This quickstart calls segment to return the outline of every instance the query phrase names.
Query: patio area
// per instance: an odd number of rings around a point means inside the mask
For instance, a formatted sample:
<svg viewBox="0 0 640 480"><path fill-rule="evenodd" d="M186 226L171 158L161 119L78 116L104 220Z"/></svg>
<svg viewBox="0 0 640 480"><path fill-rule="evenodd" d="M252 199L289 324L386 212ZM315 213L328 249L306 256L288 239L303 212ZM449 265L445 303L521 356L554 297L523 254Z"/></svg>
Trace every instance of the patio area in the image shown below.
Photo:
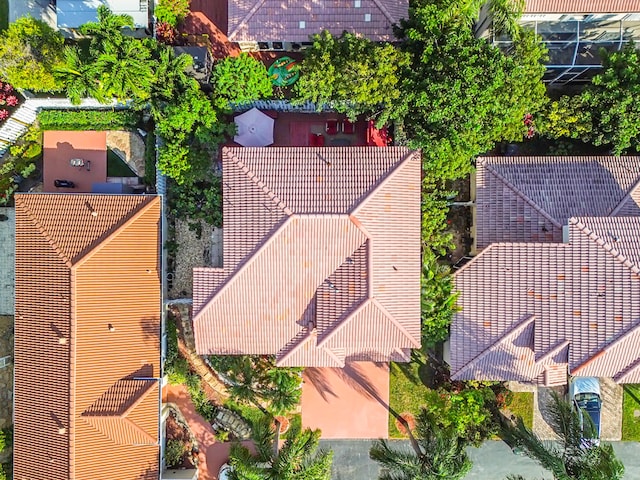
<svg viewBox="0 0 640 480"><path fill-rule="evenodd" d="M43 175L44 179L43 192L62 193L91 193L93 184L107 182L107 135L105 131L45 131L44 135L43 148ZM55 180L65 180L75 187L56 187Z"/></svg>
<svg viewBox="0 0 640 480"><path fill-rule="evenodd" d="M302 427L317 428L322 429L322 439L371 439L388 437L389 373L389 365L385 363L361 362L350 362L343 368L306 368L303 375L302 406Z"/></svg>

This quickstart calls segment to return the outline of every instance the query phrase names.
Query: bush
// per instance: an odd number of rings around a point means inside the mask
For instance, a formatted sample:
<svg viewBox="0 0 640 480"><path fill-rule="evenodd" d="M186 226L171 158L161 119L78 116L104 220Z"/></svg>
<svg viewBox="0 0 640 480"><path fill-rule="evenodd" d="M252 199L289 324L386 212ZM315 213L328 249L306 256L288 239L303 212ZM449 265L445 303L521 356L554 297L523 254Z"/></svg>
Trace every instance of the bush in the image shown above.
<svg viewBox="0 0 640 480"><path fill-rule="evenodd" d="M215 227L222 227L222 191L221 187L222 183L219 177L212 176L209 181L191 182L187 182L180 185L172 182L169 190L168 205L171 212L174 216L185 219L189 222L189 228L195 231L199 238L201 234L201 229L200 220Z"/></svg>
<svg viewBox="0 0 640 480"><path fill-rule="evenodd" d="M164 453L166 468L181 467L183 457L186 451L186 446L181 440L171 439L167 441L165 451Z"/></svg>
<svg viewBox="0 0 640 480"><path fill-rule="evenodd" d="M215 93L233 103L244 103L263 98L272 97L273 87L266 68L263 63L245 53L241 53L238 57L228 57L218 62L213 69L211 80Z"/></svg>
<svg viewBox="0 0 640 480"><path fill-rule="evenodd" d="M7 451L11 449L13 444L13 432L11 428L7 428L0 430L0 453Z"/></svg>
<svg viewBox="0 0 640 480"><path fill-rule="evenodd" d="M140 120L140 113L128 110L44 110L38 114L39 125L42 130L124 130L128 130L134 128Z"/></svg>
<svg viewBox="0 0 640 480"><path fill-rule="evenodd" d="M161 0L155 9L155 16L159 22L163 22L175 27L181 22L182 22L189 12L190 0Z"/></svg>

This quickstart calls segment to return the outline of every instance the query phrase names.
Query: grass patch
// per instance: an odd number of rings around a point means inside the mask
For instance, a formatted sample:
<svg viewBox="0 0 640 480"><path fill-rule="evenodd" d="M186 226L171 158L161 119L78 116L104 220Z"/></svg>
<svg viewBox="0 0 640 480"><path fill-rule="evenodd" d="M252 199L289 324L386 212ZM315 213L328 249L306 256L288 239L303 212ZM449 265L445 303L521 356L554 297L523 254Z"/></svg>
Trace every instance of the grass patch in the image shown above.
<svg viewBox="0 0 640 480"><path fill-rule="evenodd" d="M8 0L0 0L0 31L1 31L5 30L8 26L9 21L9 11Z"/></svg>
<svg viewBox="0 0 640 480"><path fill-rule="evenodd" d="M513 392L510 394L512 399L506 407L512 414L523 419L524 425L530 429L532 428L533 422L533 406L534 396L533 392Z"/></svg>
<svg viewBox="0 0 640 480"><path fill-rule="evenodd" d="M401 364L392 362L390 365L390 393L389 438L407 438L397 429L396 422L396 418L391 411L401 414L407 412L417 415L425 401L425 394L428 389L423 380L424 374L420 364L416 362Z"/></svg>
<svg viewBox="0 0 640 480"><path fill-rule="evenodd" d="M110 149L107 149L107 177L135 177L136 175L122 159L114 152Z"/></svg>
<svg viewBox="0 0 640 480"><path fill-rule="evenodd" d="M640 416L636 416L635 412L640 410L640 385L632 385L624 385L623 406L622 431L622 441L640 441Z"/></svg>

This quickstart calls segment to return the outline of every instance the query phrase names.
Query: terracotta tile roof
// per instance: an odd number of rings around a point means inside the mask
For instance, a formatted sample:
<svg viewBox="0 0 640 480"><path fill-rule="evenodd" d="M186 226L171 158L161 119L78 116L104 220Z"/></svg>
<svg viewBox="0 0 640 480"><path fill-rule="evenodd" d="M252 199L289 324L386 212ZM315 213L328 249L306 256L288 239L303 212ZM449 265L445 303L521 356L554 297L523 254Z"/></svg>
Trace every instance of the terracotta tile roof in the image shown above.
<svg viewBox="0 0 640 480"><path fill-rule="evenodd" d="M640 181L640 157L487 157L478 159L476 176L477 206L477 221L476 244L481 249L494 242L562 242L562 227L571 216L640 215L640 208L634 199L640 200L638 185Z"/></svg>
<svg viewBox="0 0 640 480"><path fill-rule="evenodd" d="M338 35L345 31L359 33L372 40L379 41L390 41L394 39L392 25L408 15L409 0L360 0L360 7L355 7L355 0L287 0L283 1L271 0L229 0L228 39L235 42L246 41L277 41L306 42L312 34L319 33L323 30L328 30L333 34ZM302 29L300 21L305 22Z"/></svg>
<svg viewBox="0 0 640 480"><path fill-rule="evenodd" d="M554 365L568 364L569 371L578 375L612 376L619 381L637 380L639 372L624 376L637 365L639 357L635 342L640 319L640 276L638 270L637 238L640 234L640 217L596 218L570 218L568 243L496 243L487 248L471 262L457 272L455 282L460 295L459 304L462 309L454 318L451 335L451 367L454 379L482 378L496 380L523 379L536 382L544 382L539 376L541 362L548 370ZM526 319L533 324L532 336L515 338L507 336Z"/></svg>
<svg viewBox="0 0 640 480"><path fill-rule="evenodd" d="M199 268L194 270L194 331L198 353L276 354L280 365L342 366L348 360L387 361L391 358L405 358L405 350L420 344L419 293L420 257L420 155L405 148L231 148L223 150L224 218L224 269Z"/></svg>
<svg viewBox="0 0 640 480"><path fill-rule="evenodd" d="M631 13L640 12L640 2L637 0L526 0L525 5L525 13L580 13L584 14L595 13Z"/></svg>
<svg viewBox="0 0 640 480"><path fill-rule="evenodd" d="M159 467L158 431L159 427L159 391L155 380L160 370L160 285L158 263L160 200L153 196L57 194L16 194L16 306L15 339L15 429L14 479L21 480L92 478L157 479Z"/></svg>

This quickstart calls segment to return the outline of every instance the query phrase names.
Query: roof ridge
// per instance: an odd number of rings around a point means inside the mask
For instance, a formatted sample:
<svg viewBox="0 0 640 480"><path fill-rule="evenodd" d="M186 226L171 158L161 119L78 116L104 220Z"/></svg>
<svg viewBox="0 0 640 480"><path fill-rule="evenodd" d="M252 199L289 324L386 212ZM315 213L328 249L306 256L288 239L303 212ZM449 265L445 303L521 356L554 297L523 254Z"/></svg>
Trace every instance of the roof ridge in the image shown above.
<svg viewBox="0 0 640 480"><path fill-rule="evenodd" d="M640 331L640 324L636 324L630 328L615 340L608 344L591 356L571 371L572 375L587 366L593 361L605 354L610 350L614 348L623 341L630 337L632 335Z"/></svg>
<svg viewBox="0 0 640 480"><path fill-rule="evenodd" d="M392 24L396 22L396 20L394 19L380 0L372 0L373 2L387 19Z"/></svg>
<svg viewBox="0 0 640 480"><path fill-rule="evenodd" d="M623 198L616 207L612 210L608 216L611 217L615 216L626 204L629 200L633 200L632 196L634 192L640 188L640 175L635 184L628 190Z"/></svg>
<svg viewBox="0 0 640 480"><path fill-rule="evenodd" d="M536 358L536 363L541 363L548 359L550 357L554 355L567 346L571 343L568 339L563 341L559 342L553 347L537 359Z"/></svg>
<svg viewBox="0 0 640 480"><path fill-rule="evenodd" d="M524 330L530 324L535 321L536 315L532 314L514 325L508 330L498 339L494 341L486 348L472 359L467 362L464 366L454 373L452 371L451 378L458 377L463 372L467 370L475 364L480 359L488 354L495 347L501 344L506 339L512 335L517 334Z"/></svg>
<svg viewBox="0 0 640 480"><path fill-rule="evenodd" d="M65 255L46 229L44 228L42 224L33 213L26 202L22 201L23 195L16 195L14 198L16 206L20 205L20 207L24 210L25 214L51 246L54 251L63 261L70 269L72 266L71 260Z"/></svg>
<svg viewBox="0 0 640 480"><path fill-rule="evenodd" d="M108 234L103 240L98 242L94 247L88 250L83 254L79 256L71 266L74 270L78 268L92 257L97 252L101 250L104 246L110 242L150 209L155 203L159 203L159 197L154 195L149 195L147 200L139 205L135 211L128 213L128 217L125 222L109 233Z"/></svg>
<svg viewBox="0 0 640 480"><path fill-rule="evenodd" d="M518 196L527 203L535 210L544 217L546 218L558 228L562 228L563 225L546 212L543 208L538 205L513 184L504 176L494 169L492 163L481 162L487 172L491 173L493 175L510 189Z"/></svg>
<svg viewBox="0 0 640 480"><path fill-rule="evenodd" d="M135 378L131 379L122 379L128 381L142 382L146 384L144 389L126 410L122 414L123 418L124 417L128 416L150 393L154 388L157 384L158 380L156 379L138 379Z"/></svg>
<svg viewBox="0 0 640 480"><path fill-rule="evenodd" d="M569 219L569 224L575 226L578 230L604 250L613 258L636 274L640 273L640 266L630 260L619 250L614 248L614 247L611 243L606 241L593 230L583 220L590 217L573 217ZM610 218L608 217L591 217L594 218ZM636 217L627 217L630 218L638 218ZM613 254L614 250L617 254Z"/></svg>
<svg viewBox="0 0 640 480"><path fill-rule="evenodd" d="M244 173L246 177L265 193L277 208L287 215L291 216L294 212L277 196L275 192L270 189L264 181L258 178L257 174L248 168L244 162L235 155L234 155L229 147L223 147L223 156L225 156L235 163L238 168Z"/></svg>
<svg viewBox="0 0 640 480"><path fill-rule="evenodd" d="M420 348L420 343L415 340L407 331L404 327L397 322L393 317L380 303L375 297L371 297L359 303L361 304L355 309L328 333L324 337L321 341L317 342L317 346L321 347L325 344L343 328L354 318L368 306L372 305L376 308L407 338L416 348Z"/></svg>
<svg viewBox="0 0 640 480"><path fill-rule="evenodd" d="M347 214L350 216L357 216L360 211L367 206L369 200L371 199L388 184L395 175L400 171L402 167L409 163L410 160L414 159L416 155L420 156L420 152L417 150L408 150L408 151L404 158L392 165L391 169L387 171L385 175L380 182L367 192L353 205L348 209ZM377 147L368 147L371 148L379 148Z"/></svg>
<svg viewBox="0 0 640 480"><path fill-rule="evenodd" d="M230 40L236 35L240 28L250 20L253 16L264 4L266 0L257 0L255 4L249 11L241 21L239 22L234 30L228 34L227 38Z"/></svg>
<svg viewBox="0 0 640 480"><path fill-rule="evenodd" d="M315 338L317 341L317 335L315 329L309 329L308 327L304 327L306 328L305 336L295 345L286 353L276 360L276 367L281 365L296 352L306 344L311 341ZM318 346L317 342L312 346L317 349L322 351L335 361L336 365L340 367L344 367L344 361L342 360L329 348Z"/></svg>
<svg viewBox="0 0 640 480"><path fill-rule="evenodd" d="M83 420L116 444L120 444L116 438L109 432L102 428L100 424L104 422L112 423L120 422L128 425L149 441L149 444L157 445L157 440L133 421L121 415L116 416L112 415L82 415ZM103 422L95 422L94 419L102 420Z"/></svg>

